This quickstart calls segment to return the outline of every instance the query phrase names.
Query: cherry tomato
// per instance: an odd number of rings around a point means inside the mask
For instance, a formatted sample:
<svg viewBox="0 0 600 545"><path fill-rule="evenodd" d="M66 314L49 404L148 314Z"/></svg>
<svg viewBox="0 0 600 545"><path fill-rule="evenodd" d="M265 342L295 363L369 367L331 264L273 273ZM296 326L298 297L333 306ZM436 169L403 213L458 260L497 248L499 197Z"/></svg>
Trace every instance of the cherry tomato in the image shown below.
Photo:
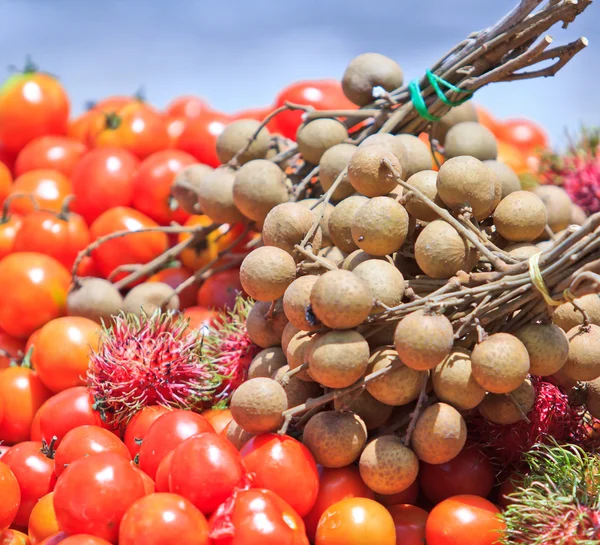
<svg viewBox="0 0 600 545"><path fill-rule="evenodd" d="M160 405L151 405L143 408L133 416L127 425L124 436L124 441L133 459L139 452L141 443L151 425L161 416L170 410Z"/></svg>
<svg viewBox="0 0 600 545"><path fill-rule="evenodd" d="M466 495L459 495L447 499L438 504L430 513L426 523L426 541L428 545L493 545L500 543L501 533L505 528L505 524L499 517L499 511L496 506L487 500L478 496Z"/></svg>
<svg viewBox="0 0 600 545"><path fill-rule="evenodd" d="M15 241L18 233L22 225L23 221L22 217L15 214L0 217L0 260L15 251Z"/></svg>
<svg viewBox="0 0 600 545"><path fill-rule="evenodd" d="M25 354L25 342L21 339L15 338L0 330L0 350L7 354L8 356L4 355L0 356L0 369L4 369L10 366L11 359L17 359L21 357Z"/></svg>
<svg viewBox="0 0 600 545"><path fill-rule="evenodd" d="M7 197L9 196L13 182L13 178L9 167L2 162L0 162L0 205L4 203Z"/></svg>
<svg viewBox="0 0 600 545"><path fill-rule="evenodd" d="M477 113L478 122L482 125L487 128L495 134L499 128L500 122L486 109L480 105L474 105Z"/></svg>
<svg viewBox="0 0 600 545"><path fill-rule="evenodd" d="M10 335L19 338L26 339L37 329L51 320L64 315L67 295L71 280L71 276L65 267L53 258L39 253L18 252L9 255L0 262L0 284L3 288L3 299L0 308L0 328Z"/></svg>
<svg viewBox="0 0 600 545"><path fill-rule="evenodd" d="M183 267L169 267L156 273L148 278L147 282L160 282L165 283L174 288L178 287L182 283L190 278L192 274L189 270ZM196 284L193 284L185 289L179 294L180 304L180 309L186 309L196 304L196 300L198 288Z"/></svg>
<svg viewBox="0 0 600 545"><path fill-rule="evenodd" d="M497 138L517 147L522 151L528 151L536 149L544 149L548 147L548 137L543 128L531 120L525 119L510 119L500 123L496 130L496 134Z"/></svg>
<svg viewBox="0 0 600 545"><path fill-rule="evenodd" d="M510 143L499 140L498 143L498 160L506 164L514 170L518 175L529 171L529 167L527 160L527 154L518 147Z"/></svg>
<svg viewBox="0 0 600 545"><path fill-rule="evenodd" d="M50 135L61 135L66 133L69 114L69 101L65 90L57 80L48 74L37 72L33 66L27 66L23 73L14 74L0 87L0 140L8 151L18 152L28 143L39 136Z"/></svg>
<svg viewBox="0 0 600 545"><path fill-rule="evenodd" d="M390 506L388 510L392 516L395 525L396 533L396 545L423 545L425 542L425 527L428 516L428 512L416 506L407 504L397 504L399 505Z"/></svg>
<svg viewBox="0 0 600 545"><path fill-rule="evenodd" d="M196 159L190 154L177 150L163 150L155 153L145 159L140 165L134 177L133 186L134 190L133 205L136 209L145 214L160 224L167 225L174 221L182 224L191 216L181 208L175 210L171 209L171 186L176 174L184 168L196 163Z"/></svg>
<svg viewBox="0 0 600 545"><path fill-rule="evenodd" d="M133 197L133 175L139 164L139 160L132 154L125 149L109 148L90 150L76 166L72 174L73 193L76 197L73 207L74 211L82 215L89 225L102 214L111 208L131 205Z"/></svg>
<svg viewBox="0 0 600 545"><path fill-rule="evenodd" d="M104 112L116 112L123 108L123 107L135 102L144 103L140 96L113 95L100 100L94 103L91 108L91 111Z"/></svg>
<svg viewBox="0 0 600 545"><path fill-rule="evenodd" d="M167 128L167 132L169 136L170 143L168 147L171 148L177 148L179 141L180 137L183 133L188 122L186 118L181 117L177 117L167 116L166 120Z"/></svg>
<svg viewBox="0 0 600 545"><path fill-rule="evenodd" d="M35 210L34 200L39 208L59 213L65 198L73 192L72 184L66 176L57 170L45 169L37 169L26 172L17 178L11 188L9 210L13 213L25 215Z"/></svg>
<svg viewBox="0 0 600 545"><path fill-rule="evenodd" d="M201 240L193 244L182 251L179 257L182 263L188 268L192 270L196 270L201 268L218 255L220 249L219 242L222 244L222 239L228 237L229 226L223 225L207 235ZM212 220L207 216L203 215L193 215L184 224L185 227L208 227L213 224ZM189 239L193 235L190 233L181 233L178 238L178 242L183 242Z"/></svg>
<svg viewBox="0 0 600 545"><path fill-rule="evenodd" d="M119 545L136 545L140 543L147 545L162 545L172 542L173 536L177 535L177 541L189 545L208 545L208 524L201 512L185 499L174 494L164 493L156 493L142 498L136 501L125 514L121 523L119 538Z"/></svg>
<svg viewBox="0 0 600 545"><path fill-rule="evenodd" d="M315 545L362 545L368 543L380 545L396 545L396 538L395 525L392 517L386 508L373 500L364 498L349 498L340 501L329 507L322 515L317 528Z"/></svg>
<svg viewBox="0 0 600 545"><path fill-rule="evenodd" d="M219 309L228 308L233 310L237 297L240 293L244 293L239 276L239 269L230 269L215 274L204 281L199 290L197 296L197 305L205 307Z"/></svg>
<svg viewBox="0 0 600 545"><path fill-rule="evenodd" d="M22 149L17 158L15 165L15 174L19 176L29 171L39 169L51 169L60 172L68 178L70 177L76 164L87 151L87 147L81 142L75 139L63 136L42 136L31 141Z"/></svg>
<svg viewBox="0 0 600 545"><path fill-rule="evenodd" d="M314 541L318 523L322 514L332 505L344 499L358 497L373 499L375 494L365 485L360 476L359 469L355 466L351 465L340 468L327 468L319 467L319 489L316 501L312 509L304 518L307 534L310 540Z"/></svg>
<svg viewBox="0 0 600 545"><path fill-rule="evenodd" d="M91 125L93 126L101 113L93 110L90 110L83 113L70 121L67 131L67 135L70 139L75 140L83 144L86 148L89 140L88 136Z"/></svg>
<svg viewBox="0 0 600 545"><path fill-rule="evenodd" d="M16 477L8 465L0 460L0 532L11 526L19 510L21 499L21 493L19 483Z"/></svg>
<svg viewBox="0 0 600 545"><path fill-rule="evenodd" d="M1 459L11 470L19 483L21 494L21 501L19 509L14 521L15 526L26 527L33 508L42 497L53 491L56 480L56 476L54 472L54 461L45 455L42 451L42 443L35 441L25 441L13 446Z"/></svg>
<svg viewBox="0 0 600 545"><path fill-rule="evenodd" d="M0 534L0 545L31 545L30 541L27 535L17 530L12 529L8 529L1 533Z"/></svg>
<svg viewBox="0 0 600 545"><path fill-rule="evenodd" d="M211 111L207 103L203 100L197 97L191 96L182 96L176 98L169 103L166 109L167 114L171 116L182 117L188 119L197 119L207 112Z"/></svg>
<svg viewBox="0 0 600 545"><path fill-rule="evenodd" d="M76 272L77 276L82 277L88 277L92 276L95 277L99 277L100 275L97 270L96 265L93 259L89 256L85 256L80 262Z"/></svg>
<svg viewBox="0 0 600 545"><path fill-rule="evenodd" d="M134 502L145 495L143 482L129 461L121 455L113 452L104 452L74 460L59 478L55 486L54 503L57 519L62 530L69 534L74 534L87 532L113 543L117 543L120 523L125 513Z"/></svg>
<svg viewBox="0 0 600 545"><path fill-rule="evenodd" d="M136 472L142 480L144 487L145 495L149 495L155 493L155 483L147 474L140 470L137 466L133 465L133 467Z"/></svg>
<svg viewBox="0 0 600 545"><path fill-rule="evenodd" d="M0 445L0 457L1 459L3 455L10 450L11 447L7 445Z"/></svg>
<svg viewBox="0 0 600 545"><path fill-rule="evenodd" d="M143 440L139 453L139 468L154 479L160 462L165 455L191 436L206 432L214 432L212 426L200 415L184 410L173 410L159 417L149 428Z"/></svg>
<svg viewBox="0 0 600 545"><path fill-rule="evenodd" d="M184 310L184 317L189 320L188 331L198 329L206 331L211 326L215 325L218 321L219 317L219 313L213 310L204 307L194 306Z"/></svg>
<svg viewBox="0 0 600 545"><path fill-rule="evenodd" d="M31 513L28 524L28 532L31 545L37 545L42 541L48 537L55 534L60 531L54 508L52 491L41 498L34 506Z"/></svg>
<svg viewBox="0 0 600 545"><path fill-rule="evenodd" d="M166 234L159 232L146 232L124 236L110 240L104 243L91 254L97 265L99 271L106 279L119 265L130 264L144 264L161 255L168 248L168 240ZM124 207L117 207L104 212L91 226L91 235L94 240L118 231L129 231L133 232L146 228L159 226L155 222L143 214L133 209ZM128 273L120 273L115 277L116 281Z"/></svg>
<svg viewBox="0 0 600 545"><path fill-rule="evenodd" d="M174 450L172 450L164 456L160 463L156 472L155 484L155 488L156 492L170 492L170 476L171 466Z"/></svg>
<svg viewBox="0 0 600 545"><path fill-rule="evenodd" d="M225 114L218 112L210 111L204 113L198 117L189 120L179 138L178 145L178 149L187 152L196 158L200 162L215 167L219 166L220 162L216 153L216 141L218 137L223 131L226 125L232 121L231 117Z"/></svg>
<svg viewBox="0 0 600 545"><path fill-rule="evenodd" d="M200 413L213 427L218 435L231 422L233 418L230 409L210 409Z"/></svg>
<svg viewBox="0 0 600 545"><path fill-rule="evenodd" d="M419 495L419 489L418 480L415 480L407 489L397 494L387 495L376 494L375 499L383 505L388 506L403 504L415 504Z"/></svg>
<svg viewBox="0 0 600 545"><path fill-rule="evenodd" d="M315 504L319 488L319 476L315 461L309 450L300 442L288 436L283 436L276 434L264 434L251 438L240 451L249 473L253 474L252 487L270 489L291 505L298 513L302 517L308 514ZM281 475L287 475L284 480Z"/></svg>

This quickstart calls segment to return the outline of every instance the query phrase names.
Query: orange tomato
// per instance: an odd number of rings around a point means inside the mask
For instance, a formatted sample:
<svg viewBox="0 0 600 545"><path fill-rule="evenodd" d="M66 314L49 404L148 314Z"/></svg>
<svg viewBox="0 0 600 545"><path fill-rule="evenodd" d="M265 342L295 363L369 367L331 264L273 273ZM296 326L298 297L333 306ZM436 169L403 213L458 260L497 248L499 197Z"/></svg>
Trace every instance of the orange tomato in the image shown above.
<svg viewBox="0 0 600 545"><path fill-rule="evenodd" d="M16 477L10 468L5 463L0 461L0 485L2 492L2 497L0 500L0 533L7 528L11 526L18 513L22 497L19 483Z"/></svg>
<svg viewBox="0 0 600 545"><path fill-rule="evenodd" d="M91 109L93 111L105 113L116 112L122 108L132 103L136 103L137 102L142 103L144 102L135 96L117 95L109 96L94 103Z"/></svg>
<svg viewBox="0 0 600 545"><path fill-rule="evenodd" d="M166 109L167 114L174 117L181 117L187 119L195 119L200 117L205 113L211 111L211 109L205 101L197 97L191 96L182 96L175 99L169 103Z"/></svg>
<svg viewBox="0 0 600 545"><path fill-rule="evenodd" d="M203 329L215 324L219 317L219 313L213 310L198 306L192 306L184 310L184 317L189 320L188 330Z"/></svg>
<svg viewBox="0 0 600 545"><path fill-rule="evenodd" d="M11 198L9 209L11 212L25 215L33 211L35 208L32 198L37 204L42 209L56 212L60 212L64 200L68 195L72 193L72 185L68 178L58 171L49 169L35 169L27 172L17 178L11 188L10 194ZM21 195L28 195L31 197L25 197Z"/></svg>
<svg viewBox="0 0 600 545"><path fill-rule="evenodd" d="M12 529L8 529L1 533L0 534L0 545L32 545L27 535L17 530Z"/></svg>
<svg viewBox="0 0 600 545"><path fill-rule="evenodd" d="M37 502L32 511L29 519L28 528L28 532L31 545L37 545L46 538L60 531L60 527L56 518L53 502L53 491L44 496Z"/></svg>
<svg viewBox="0 0 600 545"><path fill-rule="evenodd" d="M502 140L498 140L498 160L506 164L514 170L518 175L529 171L529 167L527 159L527 154L516 146Z"/></svg>
<svg viewBox="0 0 600 545"><path fill-rule="evenodd" d="M230 409L209 409L201 413L201 414L213 427L218 435L231 422L233 418Z"/></svg>
<svg viewBox="0 0 600 545"><path fill-rule="evenodd" d="M398 504L388 508L394 522L396 531L396 545L423 545L425 542L425 526L428 516L428 512L420 508L413 505L403 504Z"/></svg>
<svg viewBox="0 0 600 545"><path fill-rule="evenodd" d="M90 128L99 119L102 114L96 111L91 110L84 113L70 121L67 132L68 137L81 143L87 146L89 140L88 136Z"/></svg>
<svg viewBox="0 0 600 545"><path fill-rule="evenodd" d="M17 358L22 355L24 355L25 349L25 343L23 339L15 338L0 330L0 351L4 354L0 356L0 369L4 369L8 367L12 358Z"/></svg>
<svg viewBox="0 0 600 545"><path fill-rule="evenodd" d="M432 158L432 169L436 171L439 170L438 164L440 165L444 163L445 159L443 155L437 152L430 151ZM429 135L424 132L419 134L418 138L422 141L430 148ZM437 163L436 161L437 158Z"/></svg>
<svg viewBox="0 0 600 545"><path fill-rule="evenodd" d="M1 162L0 163L0 205L2 205L10 194L13 182L12 174L8 166Z"/></svg>
<svg viewBox="0 0 600 545"><path fill-rule="evenodd" d="M16 237L22 225L22 217L14 214L0 218L0 260L2 259L14 251L14 246Z"/></svg>
<svg viewBox="0 0 600 545"><path fill-rule="evenodd" d="M480 105L476 104L475 107L479 123L489 129L492 133L496 134L496 131L499 125L499 121L486 109Z"/></svg>
<svg viewBox="0 0 600 545"><path fill-rule="evenodd" d="M15 165L15 174L19 176L31 170L44 169L52 169L60 172L70 178L74 167L87 150L87 147L82 142L75 139L63 136L43 136L31 141L22 149L17 158Z"/></svg>
<svg viewBox="0 0 600 545"><path fill-rule="evenodd" d="M169 267L158 272L148 278L147 282L160 282L165 283L174 288L178 287L182 283L190 278L192 274L189 270L183 267ZM196 298L198 290L198 285L194 283L179 294L180 304L180 309L184 309L196 305Z"/></svg>
<svg viewBox="0 0 600 545"><path fill-rule="evenodd" d="M538 150L547 148L549 143L547 134L541 126L529 119L509 119L499 124L496 130L496 134L497 138L518 148L522 151L530 152L534 150Z"/></svg>

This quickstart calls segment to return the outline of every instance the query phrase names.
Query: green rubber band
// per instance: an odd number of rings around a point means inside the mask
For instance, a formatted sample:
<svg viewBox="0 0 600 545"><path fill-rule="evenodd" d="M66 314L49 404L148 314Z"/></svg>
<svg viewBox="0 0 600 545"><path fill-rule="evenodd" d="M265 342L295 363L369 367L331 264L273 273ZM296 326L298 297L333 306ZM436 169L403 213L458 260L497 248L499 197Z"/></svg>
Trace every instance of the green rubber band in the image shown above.
<svg viewBox="0 0 600 545"><path fill-rule="evenodd" d="M418 79L415 79L410 82L408 87L411 100L416 110L421 117L430 121L435 122L440 120L440 117L430 114L424 99L422 95Z"/></svg>

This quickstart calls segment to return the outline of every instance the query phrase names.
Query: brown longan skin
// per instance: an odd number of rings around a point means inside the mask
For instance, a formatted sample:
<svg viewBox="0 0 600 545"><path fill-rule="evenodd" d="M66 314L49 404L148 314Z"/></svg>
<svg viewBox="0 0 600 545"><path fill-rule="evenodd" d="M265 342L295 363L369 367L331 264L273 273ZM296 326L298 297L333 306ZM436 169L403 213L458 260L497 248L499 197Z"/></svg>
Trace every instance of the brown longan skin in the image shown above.
<svg viewBox="0 0 600 545"><path fill-rule="evenodd" d="M396 61L386 56L376 53L364 53L354 58L347 67L342 78L342 90L350 101L359 106L365 106L374 101L373 92L374 87L381 87L390 92L402 86L404 79L403 71Z"/></svg>
<svg viewBox="0 0 600 545"><path fill-rule="evenodd" d="M594 418L600 419L600 379L596 379L585 384L586 390L586 398L585 403L586 407L590 413Z"/></svg>
<svg viewBox="0 0 600 545"><path fill-rule="evenodd" d="M303 434L303 443L312 453L317 464L330 468L337 468L344 467L354 462L360 455L366 443L367 437L367 431L365 425L357 415L351 412L323 411L313 416L305 426Z"/></svg>
<svg viewBox="0 0 600 545"><path fill-rule="evenodd" d="M278 301L272 314L272 318L266 317L270 309L271 304L268 302L256 302L250 310L246 320L246 328L251 341L258 346L262 348L278 347L282 341L282 337L288 321L283 311L282 303Z"/></svg>
<svg viewBox="0 0 600 545"><path fill-rule="evenodd" d="M120 293L109 280L92 277L78 278L77 283L72 286L68 294L66 304L66 311L69 316L81 316L92 320L100 324L104 323L109 324L113 315L117 315L123 306L123 298Z"/></svg>
<svg viewBox="0 0 600 545"><path fill-rule="evenodd" d="M570 221L571 224L578 225L583 225L587 219L588 216L584 210L579 206L572 202Z"/></svg>
<svg viewBox="0 0 600 545"><path fill-rule="evenodd" d="M431 170L433 166L433 160L429 146L422 141L418 137L408 134L399 134L394 137L396 141L403 145L406 151L406 158L405 162L401 162L403 168L405 180L411 177L416 173L427 170Z"/></svg>
<svg viewBox="0 0 600 545"><path fill-rule="evenodd" d="M387 260L387 258L383 256L374 256L368 253L361 249L358 249L353 252L347 255L344 259L339 267L345 270L353 271L361 264L367 261L374 260Z"/></svg>
<svg viewBox="0 0 600 545"><path fill-rule="evenodd" d="M296 376L284 377L290 370L289 365L285 365L276 371L271 378L281 384L286 394L289 409L305 403L308 399L317 395L313 395L314 390L313 385L318 386L314 383L307 382L300 379Z"/></svg>
<svg viewBox="0 0 600 545"><path fill-rule="evenodd" d="M342 143L329 148L322 156L319 163L319 180L324 192L328 191L341 173L346 169L351 158L357 148L354 144ZM334 202L339 201L355 193L355 190L350 183L346 173L331 196L330 200Z"/></svg>
<svg viewBox="0 0 600 545"><path fill-rule="evenodd" d="M503 250L511 256L519 261L525 261L530 259L534 255L541 252L541 248L538 247L530 243L524 242L519 243L512 243L507 245Z"/></svg>
<svg viewBox="0 0 600 545"><path fill-rule="evenodd" d="M384 435L376 438L367 444L360 458L359 467L361 478L370 489L379 494L394 494L404 491L414 483L419 471L419 462L414 452L403 444L399 437L393 435Z"/></svg>
<svg viewBox="0 0 600 545"><path fill-rule="evenodd" d="M446 135L450 128L461 122L474 121L478 121L478 116L477 111L472 101L468 101L458 106L453 108L438 121L433 124L433 130L432 137L437 140L444 146Z"/></svg>
<svg viewBox="0 0 600 545"><path fill-rule="evenodd" d="M321 248L330 246L333 244L330 237L329 230L329 219L334 207L334 205L330 203L319 203L319 200L315 198L311 198L298 201L300 205L312 211L314 221L319 220L319 226L322 237Z"/></svg>
<svg viewBox="0 0 600 545"><path fill-rule="evenodd" d="M281 368L287 364L285 354L280 347L265 348L254 357L248 369L247 376L248 379L257 378L259 377L270 378Z"/></svg>
<svg viewBox="0 0 600 545"><path fill-rule="evenodd" d="M393 135L386 133L376 133L369 136L360 143L358 147L362 149L373 145L377 149L384 149L392 153L398 160L404 172L405 169L408 164L408 159L406 146L398 139Z"/></svg>
<svg viewBox="0 0 600 545"><path fill-rule="evenodd" d="M406 182L413 186L436 204L442 208L445 206L438 194L436 185L437 177L437 172L432 170L423 170L412 175ZM437 213L421 200L418 196L410 192L406 195L405 202L405 206L410 215L420 220L428 222L438 219Z"/></svg>
<svg viewBox="0 0 600 545"><path fill-rule="evenodd" d="M484 164L494 172L500 181L502 189L502 198L506 197L509 194L521 190L521 183L517 174L509 165L497 160L484 160Z"/></svg>
<svg viewBox="0 0 600 545"><path fill-rule="evenodd" d="M299 331L293 335L287 343L285 351L288 364L291 370L295 369L308 362L309 350L314 341L315 337L306 336L303 331ZM313 379L307 371L300 371L295 376L300 379L312 383Z"/></svg>
<svg viewBox="0 0 600 545"><path fill-rule="evenodd" d="M548 376L553 374L560 370L566 362L569 351L569 342L564 331L554 324L531 324L519 330L515 335L525 346L528 352L530 360L530 374L538 376Z"/></svg>
<svg viewBox="0 0 600 545"><path fill-rule="evenodd" d="M437 403L425 409L417 421L412 436L412 446L418 458L423 461L430 464L442 464L448 462L457 456L464 447L467 436L466 424L463 418L455 408L445 403Z"/></svg>
<svg viewBox="0 0 600 545"><path fill-rule="evenodd" d="M341 250L336 246L329 246L320 250L318 255L325 258L334 264L339 265L347 256L347 254Z"/></svg>
<svg viewBox="0 0 600 545"><path fill-rule="evenodd" d="M539 185L533 189L533 193L541 199L546 207L547 215L547 223L551 230L555 233L564 229L571 224L571 215L573 204L568 194L563 188L553 185Z"/></svg>
<svg viewBox="0 0 600 545"><path fill-rule="evenodd" d="M386 260L378 259L369 259L356 266L351 272L363 280L368 287L374 298L379 304L374 304L371 314L375 314L384 311L386 307L394 307L400 304L404 295L405 289L405 283L401 272L393 265Z"/></svg>
<svg viewBox="0 0 600 545"><path fill-rule="evenodd" d="M343 142L348 138L348 132L342 123L334 119L320 118L299 126L296 136L296 141L298 146L298 150L306 161L317 166L326 151L334 146Z"/></svg>
<svg viewBox="0 0 600 545"><path fill-rule="evenodd" d="M444 144L446 158L450 158L460 156L469 156L477 158L481 161L490 160L496 160L498 153L498 148L496 139L493 133L487 128L477 122L469 121L459 123L450 128L445 137Z"/></svg>
<svg viewBox="0 0 600 545"><path fill-rule="evenodd" d="M511 392L520 386L527 376L530 369L529 355L524 344L514 336L506 333L495 333L474 347L471 357L473 378L486 390L493 393L502 394Z"/></svg>
<svg viewBox="0 0 600 545"><path fill-rule="evenodd" d="M282 333L281 340L281 346L285 354L289 344L291 340L295 335L301 331L301 330L295 327L292 323L288 322L285 326Z"/></svg>
<svg viewBox="0 0 600 545"><path fill-rule="evenodd" d="M240 281L245 292L251 297L259 301L273 301L283 296L287 288L296 277L296 264L293 257L286 251L273 246L264 246L254 250L244 258L240 268Z"/></svg>
<svg viewBox="0 0 600 545"><path fill-rule="evenodd" d="M226 427L225 435L228 441L239 451L243 448L246 443L256 435L245 430L234 421L236 420L232 420Z"/></svg>
<svg viewBox="0 0 600 545"><path fill-rule="evenodd" d="M404 364L413 369L421 371L432 369L442 362L451 352L454 341L454 333L451 322L444 315L434 314L427 314L421 311L417 311L409 314L398 323L394 336L394 344L400 358Z"/></svg>
<svg viewBox="0 0 600 545"><path fill-rule="evenodd" d="M233 188L235 180L235 174L232 169L225 167L220 167L207 174L199 180L198 187L198 203L203 213L211 218L214 222L221 223L236 223L243 221L244 217L234 203L233 194Z"/></svg>
<svg viewBox="0 0 600 545"><path fill-rule="evenodd" d="M287 318L297 328L304 331L312 331L321 327L316 320L312 320L312 315L310 307L310 295L314 286L318 279L318 276L313 276L309 275L298 278L291 283L286 290L283 297L283 307ZM309 321L308 317L311 317L311 321Z"/></svg>
<svg viewBox="0 0 600 545"><path fill-rule="evenodd" d="M168 284L161 282L145 282L132 288L124 298L122 307L124 312L134 314L137 316L144 314L149 316L160 309L167 311L180 309L180 300L174 289ZM165 305L165 301L168 301Z"/></svg>
<svg viewBox="0 0 600 545"><path fill-rule="evenodd" d="M200 163L187 166L177 173L171 186L171 194L181 208L186 212L190 214L200 214L201 212L198 201L198 193L200 180L209 173L213 172L213 168L207 165Z"/></svg>
<svg viewBox="0 0 600 545"><path fill-rule="evenodd" d="M514 424L524 419L524 415L527 415L534 405L536 397L536 393L530 379L526 379L518 388L509 394L498 394L488 393L478 408L481 415L487 420L493 423L501 425L509 425Z"/></svg>
<svg viewBox="0 0 600 545"><path fill-rule="evenodd" d="M583 316L581 312L574 307L572 303L564 303L556 308L552 317L552 322L566 332L570 331L574 327L583 324ZM575 303L584 309L588 315L592 325L600 325L600 297L596 294L589 294L575 299Z"/></svg>
<svg viewBox="0 0 600 545"><path fill-rule="evenodd" d="M351 329L359 325L367 318L371 311L374 302L373 297L367 285L359 278L350 271L335 270L327 272L319 277L312 290L310 299L312 309L315 315L324 325L333 329Z"/></svg>
<svg viewBox="0 0 600 545"><path fill-rule="evenodd" d="M387 149L374 146L367 146L365 147L359 147L353 155L348 165L348 179L356 191L368 197L374 197L386 195L395 189L398 184L391 171L384 161L388 161L401 177L403 173L401 164L395 155Z"/></svg>
<svg viewBox="0 0 600 545"><path fill-rule="evenodd" d="M368 201L367 197L360 195L353 195L343 200L336 205L331 213L328 224L330 237L333 243L342 251L348 253L353 252L359 248L354 241L351 233L354 217L359 208Z"/></svg>
<svg viewBox="0 0 600 545"><path fill-rule="evenodd" d="M220 162L224 164L230 161L239 152L247 146L260 126L261 123L257 120L249 119L241 119L228 124L225 128L222 133L218 136L216 144L216 151ZM237 163L242 164L254 159L261 159L265 157L269 149L270 133L267 129L263 127L245 152L237 157Z"/></svg>
<svg viewBox="0 0 600 545"><path fill-rule="evenodd" d="M355 391L345 396L339 396L334 401L334 407L336 411L350 411L356 413L364 422L368 430L376 429L385 423L392 414L393 407L380 402L371 395L367 390L362 390L359 395L355 395Z"/></svg>
<svg viewBox="0 0 600 545"><path fill-rule="evenodd" d="M504 239L514 242L527 242L535 240L543 233L547 222L547 215L546 208L542 200L536 195L527 191L516 191L505 197L496 208L493 216L494 224L498 232Z"/></svg>
<svg viewBox="0 0 600 545"><path fill-rule="evenodd" d="M569 341L569 354L566 362L561 370L566 376L574 380L581 381L591 381L600 377L600 326L595 325L591 325L587 327L576 326L567 333L567 337Z"/></svg>
<svg viewBox="0 0 600 545"><path fill-rule="evenodd" d="M276 430L283 422L283 412L288 408L287 397L283 388L280 384L269 378L258 377L244 382L235 390L231 399L230 409L235 422L246 431L255 434L270 432Z"/></svg>

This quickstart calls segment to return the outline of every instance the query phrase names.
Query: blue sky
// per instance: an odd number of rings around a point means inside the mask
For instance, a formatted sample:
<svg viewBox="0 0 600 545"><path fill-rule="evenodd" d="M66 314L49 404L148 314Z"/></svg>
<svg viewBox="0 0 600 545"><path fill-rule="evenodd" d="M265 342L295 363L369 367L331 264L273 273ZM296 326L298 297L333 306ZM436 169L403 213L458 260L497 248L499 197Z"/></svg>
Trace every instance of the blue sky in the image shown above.
<svg viewBox="0 0 600 545"><path fill-rule="evenodd" d="M75 111L81 111L85 101L113 94L130 94L143 85L149 100L162 107L174 96L190 93L205 97L214 107L227 111L269 104L282 86L299 79L341 76L349 59L368 50L389 55L402 65L407 79L420 76L440 55L471 32L493 23L514 5L517 0L453 0L379 0L370 3L363 0L259 0L249 1L173 0L0 0L0 67L21 63L28 52L42 68L59 76L69 90ZM576 130L581 124L600 125L598 102L600 40L596 40L600 21L598 6L593 5L567 31L557 27L551 32L557 45L584 35L590 39L590 45L553 79L491 85L477 93L476 100L500 117L527 116L545 125L555 142L561 143L564 129Z"/></svg>

